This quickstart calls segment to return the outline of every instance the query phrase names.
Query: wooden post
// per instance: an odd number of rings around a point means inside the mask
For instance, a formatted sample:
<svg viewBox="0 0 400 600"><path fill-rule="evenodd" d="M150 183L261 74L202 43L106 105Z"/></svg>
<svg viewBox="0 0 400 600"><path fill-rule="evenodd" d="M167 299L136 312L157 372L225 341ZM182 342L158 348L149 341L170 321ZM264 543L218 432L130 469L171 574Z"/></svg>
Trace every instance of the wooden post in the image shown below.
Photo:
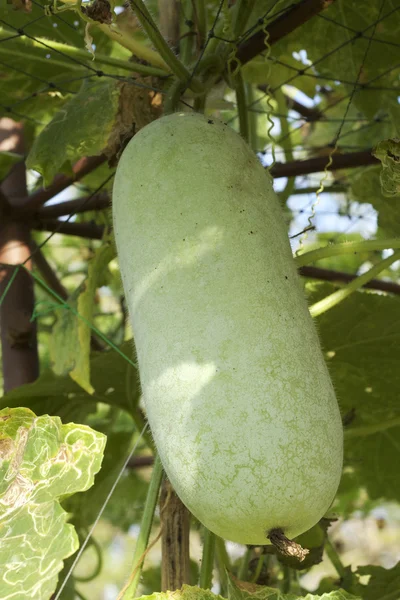
<svg viewBox="0 0 400 600"><path fill-rule="evenodd" d="M189 543L190 521L190 513L183 504L174 491L169 481L165 479L161 490L160 507L162 534L162 565L161 590L163 591L180 589L184 583L190 584L190 566Z"/></svg>

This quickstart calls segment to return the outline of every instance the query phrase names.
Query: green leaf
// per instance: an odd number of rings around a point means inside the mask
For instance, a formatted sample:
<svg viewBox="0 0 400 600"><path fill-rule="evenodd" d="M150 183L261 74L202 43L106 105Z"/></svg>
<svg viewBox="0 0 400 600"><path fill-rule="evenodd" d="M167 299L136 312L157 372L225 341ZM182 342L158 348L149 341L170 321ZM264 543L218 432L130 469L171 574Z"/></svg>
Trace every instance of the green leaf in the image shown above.
<svg viewBox="0 0 400 600"><path fill-rule="evenodd" d="M21 386L4 395L0 402L0 408L7 406L11 407L26 406L41 414L48 412L59 415L64 419L76 418L71 415L81 415L82 409L86 413L95 411L95 402L101 402L124 409L128 412L134 412L140 396L140 387L136 369L120 354L114 349L108 351L93 353L90 366L92 385L95 391L91 396L67 375L58 376L49 370L44 372L35 382ZM123 343L119 348L120 352L129 357L133 356L133 345L131 340Z"/></svg>
<svg viewBox="0 0 400 600"><path fill-rule="evenodd" d="M159 592L161 587L161 564L156 566L148 567L142 573L140 584L140 589L146 594L150 594L154 592ZM190 585L196 586L199 579L199 562L196 560L190 559L189 570L190 568ZM215 596L214 600L222 596Z"/></svg>
<svg viewBox="0 0 400 600"><path fill-rule="evenodd" d="M0 154L0 182L2 182L8 174L12 167L19 162L23 161L23 156L14 152L2 151Z"/></svg>
<svg viewBox="0 0 400 600"><path fill-rule="evenodd" d="M77 62L62 51L51 50L46 43L51 40L64 44L66 50L82 47L82 26L80 22L76 27L76 16L72 14L64 14L62 20L56 17L43 17L43 7L38 3L33 3L26 34L32 37L19 36L16 30L23 29L28 25L26 14L15 11L3 1L0 5L0 58L2 62L1 91L1 106L10 106L17 112L11 116L22 118L26 116L36 124L47 122L51 114L62 106L65 96L77 91L81 83L80 76L89 73L84 61ZM41 38L43 43L35 42L33 38ZM48 87L45 83L54 84L54 87ZM88 63L91 58L88 53Z"/></svg>
<svg viewBox="0 0 400 600"><path fill-rule="evenodd" d="M380 178L383 195L387 197L398 196L400 195L400 139L388 139L380 142L373 151L373 154L382 162L382 169L380 173Z"/></svg>
<svg viewBox="0 0 400 600"><path fill-rule="evenodd" d="M106 437L86 426L72 423L63 425L58 417L38 416L26 408L0 410L0 560L2 567L0 582L0 597L4 599L23 600L31 596L38 600L47 600L56 589L57 577L63 565L62 561L78 549L78 539L72 526L66 523L67 515L59 504L59 497L88 489L93 484L94 476L100 469Z"/></svg>
<svg viewBox="0 0 400 600"><path fill-rule="evenodd" d="M398 73L395 67L399 64L400 52L398 45L398 33L400 25L400 11L393 11L394 5L390 4L383 7L383 11L380 15L381 3L361 0L336 0L325 10L305 23L301 27L274 46L274 52L283 56L283 50L298 51L306 49L309 61L318 63L306 73L316 72L329 78L326 83L334 89L340 89L346 96L351 94L358 77L360 85L371 82L372 91L369 87L357 88L352 100L353 104L369 118L373 118L380 110L388 111L396 99L395 92L388 92L384 88L396 88ZM392 10L390 16L380 21L375 29L373 24ZM368 38L374 35L381 43L369 43ZM346 101L339 103L343 116L346 109ZM367 29L364 37L355 38L356 33ZM343 83L340 87L334 82L342 79ZM295 82L296 87L302 78L298 77ZM324 84L323 78L319 83Z"/></svg>
<svg viewBox="0 0 400 600"><path fill-rule="evenodd" d="M228 600L299 600L299 595L288 593L290 594L281 593L278 589L256 585L238 580L231 573L228 578ZM320 595L307 594L304 598L304 600L360 600L362 599L351 595L341 589L327 594Z"/></svg>
<svg viewBox="0 0 400 600"><path fill-rule="evenodd" d="M359 592L363 600L399 600L400 596L400 562L390 570L379 566L367 566L359 567L356 573L360 576L370 575L370 580L366 586L359 584Z"/></svg>
<svg viewBox="0 0 400 600"><path fill-rule="evenodd" d="M380 236L387 237L395 237L400 235L400 198L389 198L383 195L382 190L380 176L380 167L373 167L365 168L358 172L352 181L351 186L351 195L353 199L361 203L370 203L378 212L378 223Z"/></svg>
<svg viewBox="0 0 400 600"><path fill-rule="evenodd" d="M326 258L318 261L318 267L339 271L343 271L352 274L356 273L363 263L367 262L370 258L371 254L370 252L357 252L352 254L348 253L343 254ZM317 241L306 245L305 251L309 251L320 248L329 244L334 238L334 243L353 242L360 242L364 240L363 236L357 233L355 234L339 234L335 232L325 233L318 233Z"/></svg>
<svg viewBox="0 0 400 600"><path fill-rule="evenodd" d="M213 593L209 590L204 590L193 586L183 585L181 590L163 592L159 593L154 593L150 595L145 596L141 596L138 600L206 600L222 600L222 596L217 595Z"/></svg>
<svg viewBox="0 0 400 600"><path fill-rule="evenodd" d="M277 62L274 60L275 52L272 53L274 54L269 61L263 56L257 56L242 67L242 73L245 81L256 85L268 84L273 89L278 88L293 75L297 71L305 67L303 64L289 55L284 57L284 66L281 60ZM312 78L304 78L302 82L301 89L304 93L312 97L315 92L315 80ZM277 54L277 58L283 58Z"/></svg>
<svg viewBox="0 0 400 600"><path fill-rule="evenodd" d="M48 185L59 171L65 168L66 163L70 165L80 157L100 154L106 146L114 125L119 105L119 83L112 79L108 79L89 83L85 83L80 90L54 117L35 140L27 159L27 168L37 170L43 177L45 185Z"/></svg>
<svg viewBox="0 0 400 600"><path fill-rule="evenodd" d="M61 306L57 306L57 321L53 328L49 343L49 348L52 367L56 375L64 375L68 374L84 389L89 393L93 392L89 379L89 356L88 349L79 347L79 320L76 314L78 297L83 291L83 284L80 285L70 297L68 303L71 309L65 308Z"/></svg>
<svg viewBox="0 0 400 600"><path fill-rule="evenodd" d="M95 292L102 283L109 263L115 256L115 248L110 242L104 242L96 252L94 257L89 264L87 279L82 283L73 295L68 303L73 310L60 308L58 312L58 320L53 330L50 345L50 351L53 363L54 372L58 375L63 375L67 373L85 390L90 394L94 393L94 389L90 382L90 351L91 325L93 318Z"/></svg>
<svg viewBox="0 0 400 600"><path fill-rule="evenodd" d="M124 531L128 531L129 527L133 524L140 522L147 493L148 483L133 470L123 475L104 511L103 518L108 520L115 526L117 526Z"/></svg>
<svg viewBox="0 0 400 600"><path fill-rule="evenodd" d="M72 496L65 501L64 506L68 512L73 514L72 520L75 526L87 528L94 522L108 495L127 457L132 441L132 433L120 432L107 434L107 443L105 447L102 469L96 478L95 484L85 493ZM126 530L134 522L136 516L140 517L140 509L143 505L147 490L147 484L133 473L131 478L127 472L118 484L106 508L106 519L108 514L113 515L116 525L124 525ZM118 494L121 499L120 487L126 492L130 491L132 495L124 497L122 506L115 506L118 501ZM131 486L134 482L138 484L138 490ZM123 514L124 507L128 509L127 514ZM112 507L108 506L112 501Z"/></svg>
<svg viewBox="0 0 400 600"><path fill-rule="evenodd" d="M390 427L390 423L398 417L398 398L392 391L400 388L400 372L396 367L400 359L400 298L359 291L316 319L322 345L343 416L354 410L354 419L346 428L348 434L345 440L345 465L351 468L352 485L366 487L370 498L400 498L400 484L397 465L400 458L397 440L400 433L400 426ZM310 298L312 303L334 290L333 285L317 286L319 291ZM353 435L356 427L368 427L363 434Z"/></svg>

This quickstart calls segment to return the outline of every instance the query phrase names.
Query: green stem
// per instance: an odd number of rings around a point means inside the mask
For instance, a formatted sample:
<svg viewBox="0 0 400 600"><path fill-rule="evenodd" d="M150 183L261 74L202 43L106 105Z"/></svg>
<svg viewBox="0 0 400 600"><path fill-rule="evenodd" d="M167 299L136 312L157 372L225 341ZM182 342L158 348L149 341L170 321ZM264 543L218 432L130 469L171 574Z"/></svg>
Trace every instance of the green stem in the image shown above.
<svg viewBox="0 0 400 600"><path fill-rule="evenodd" d="M186 23L186 20L192 21L193 17L193 5L191 0L182 0L182 9L180 12L180 33L179 52L180 58L184 65L188 65L192 62L193 56L193 48L194 36L192 32L194 33L194 29L189 27Z"/></svg>
<svg viewBox="0 0 400 600"><path fill-rule="evenodd" d="M15 268L14 273L7 286L0 300L0 305L16 275L20 267L24 268L33 278L37 284L59 303L60 307L67 309L79 319L83 322L107 344L125 360L136 369L137 367L135 363L125 354L95 326L72 306L67 303L62 297L53 290L33 272L29 272L27 268L23 263Z"/></svg>
<svg viewBox="0 0 400 600"><path fill-rule="evenodd" d="M165 97L163 111L165 115L173 113L177 110L179 103L184 87L181 80L175 79L170 86Z"/></svg>
<svg viewBox="0 0 400 600"><path fill-rule="evenodd" d="M252 551L252 549L247 548L245 553L240 564L240 567L237 575L238 579L243 581L247 580L248 572L248 565L251 557Z"/></svg>
<svg viewBox="0 0 400 600"><path fill-rule="evenodd" d="M85 582L89 582L96 578L100 574L103 565L103 561L102 550L96 539L92 536L89 542L89 547L93 546L96 554L97 560L96 568L93 571L89 576L78 576L74 574L74 579L78 582L84 583Z"/></svg>
<svg viewBox="0 0 400 600"><path fill-rule="evenodd" d="M286 117L288 113L288 108L285 96L279 88L275 93L275 98L277 102L278 109L278 113L285 116L279 117L281 129L281 138L286 138L281 145L284 151L285 159L286 162L290 162L294 160L291 138L288 121ZM289 177L285 187L280 194L279 197L283 205L285 205L287 200L292 193L295 187L295 177Z"/></svg>
<svg viewBox="0 0 400 600"><path fill-rule="evenodd" d="M248 111L249 136L249 143L254 152L257 152L258 148L257 146L258 144L257 128L258 116L255 111ZM246 97L248 106L254 102L255 98L253 87L250 83L245 83Z"/></svg>
<svg viewBox="0 0 400 600"><path fill-rule="evenodd" d="M245 30L247 22L256 3L256 0L239 0L234 7L235 11L233 22L233 29L234 39L238 38L241 33Z"/></svg>
<svg viewBox="0 0 400 600"><path fill-rule="evenodd" d="M81 66L75 63L71 62L67 60L60 60L51 58L51 62L52 66L56 66L73 71L81 71L85 69L85 65ZM32 66L35 62L40 63L44 63L48 65L50 61L44 56L39 56L33 53L29 55L29 61ZM22 59L26 60L27 50L20 50L13 48L12 51L12 56L15 58L19 57ZM3 54L10 57L10 50L0 44L0 55ZM21 38L18 38L19 42L15 43L21 43ZM87 55L86 58L87 61Z"/></svg>
<svg viewBox="0 0 400 600"><path fill-rule="evenodd" d="M105 24L101 24L96 22L95 25L99 29L108 37L127 49L135 55L147 61L163 70L163 74L170 71L168 64L158 53L139 42L132 37L120 31Z"/></svg>
<svg viewBox="0 0 400 600"><path fill-rule="evenodd" d="M380 600L398 600L399 596L399 592L398 590L394 590L394 591L382 597L380 597Z"/></svg>
<svg viewBox="0 0 400 600"><path fill-rule="evenodd" d="M204 526L204 533L203 548L202 559L199 582L200 588L205 589L211 589L212 585L212 579L214 563L215 549L215 535L206 528Z"/></svg>
<svg viewBox="0 0 400 600"><path fill-rule="evenodd" d="M238 111L240 133L244 140L249 143L250 134L249 132L248 109L247 111L246 92L245 87L241 71L239 70L234 79L236 97L237 113Z"/></svg>
<svg viewBox="0 0 400 600"><path fill-rule="evenodd" d="M231 570L230 560L226 549L225 542L222 538L216 536L215 541L215 547L217 562L219 576L219 580L221 588L221 595L226 595L228 587L228 582L226 570Z"/></svg>
<svg viewBox="0 0 400 600"><path fill-rule="evenodd" d="M207 96L203 95L201 96L197 96L194 101L194 105L193 107L195 112L202 113L204 113L206 102L206 97Z"/></svg>
<svg viewBox="0 0 400 600"><path fill-rule="evenodd" d="M233 38L233 33L232 28L230 25L231 9L224 9L225 3L224 3L217 23L216 24L214 32L214 37L209 38L204 54L203 58L215 55L218 53L223 57L225 63L228 56L234 47L234 44L224 42L218 38L229 39ZM221 52L221 46L223 49Z"/></svg>
<svg viewBox="0 0 400 600"><path fill-rule="evenodd" d="M252 583L256 583L261 573L262 569L264 563L265 555L261 554L258 559L257 565L254 573L250 581Z"/></svg>
<svg viewBox="0 0 400 600"><path fill-rule="evenodd" d="M340 578L344 579L346 575L346 569L341 561L339 555L334 547L327 537L325 544L325 550L331 562L338 574Z"/></svg>
<svg viewBox="0 0 400 600"><path fill-rule="evenodd" d="M205 0L195 0L195 6L197 21L197 28L200 40L200 44L203 45L205 41L206 37L207 29L207 9L206 5Z"/></svg>
<svg viewBox="0 0 400 600"><path fill-rule="evenodd" d="M367 425L345 429L344 434L346 439L356 437L366 436L385 431L393 427L400 426L400 417L396 417L376 424Z"/></svg>
<svg viewBox="0 0 400 600"><path fill-rule="evenodd" d="M80 591L75 588L74 591L75 595L77 595L78 596L80 600L87 600L86 596L83 595Z"/></svg>
<svg viewBox="0 0 400 600"><path fill-rule="evenodd" d="M294 258L297 268L304 266L322 259L334 256L354 253L388 249L395 249L400 248L400 238L390 238L392 239L380 240L367 240L359 242L347 242L329 245L312 251L306 252Z"/></svg>
<svg viewBox="0 0 400 600"><path fill-rule="evenodd" d="M179 80L189 85L192 90L199 93L202 89L201 84L195 79L191 78L191 74L183 64L176 56L162 36L143 1L144 0L129 0L131 6L148 36L162 58Z"/></svg>
<svg viewBox="0 0 400 600"><path fill-rule="evenodd" d="M97 53L93 62L87 50L67 45L56 41L38 37L33 40L21 36L14 41L13 44L21 44L22 46L39 48L42 50L46 49L43 43L46 44L48 50L54 49L66 55L65 60L51 57L51 65L57 64L71 70L80 70L84 69L86 65L80 65L68 61L67 57L73 58L90 63L90 65L105 65L119 68L131 72L139 72L145 74L159 76L164 76L168 73L164 70L149 66L110 57ZM32 54L30 56L30 61L37 61L49 64L49 59ZM27 54L26 50L12 49L12 56L19 56L26 59ZM14 33L3 28L0 34L0 40ZM11 52L0 45L0 53L8 54Z"/></svg>
<svg viewBox="0 0 400 600"><path fill-rule="evenodd" d="M311 306L309 310L312 317L316 317L329 310L341 302L350 295L359 289L372 279L374 278L387 268L394 262L400 259L400 249L392 255L381 261L365 273L355 279L341 289L333 293Z"/></svg>
<svg viewBox="0 0 400 600"><path fill-rule="evenodd" d="M222 36L223 28L223 24L217 24L214 34L216 34L208 40L207 46L204 52L202 60L209 57L217 54L217 49L221 42L219 38ZM202 62L200 62L200 66L199 70L201 70Z"/></svg>
<svg viewBox="0 0 400 600"><path fill-rule="evenodd" d="M135 424L139 431L143 431L146 424L146 421L141 410L137 407L131 414ZM147 427L143 434L143 438L149 449L155 453L155 447L152 436L150 432Z"/></svg>
<svg viewBox="0 0 400 600"><path fill-rule="evenodd" d="M283 575L282 592L286 594L290 592L291 586L291 575L289 567L287 565L283 565Z"/></svg>
<svg viewBox="0 0 400 600"><path fill-rule="evenodd" d="M137 541L133 560L132 573L127 585L119 597L125 600L132 600L135 596L138 584L141 576L143 565L145 552L147 548L160 488L163 472L161 461L156 455L152 475L147 495L141 522L140 531Z"/></svg>

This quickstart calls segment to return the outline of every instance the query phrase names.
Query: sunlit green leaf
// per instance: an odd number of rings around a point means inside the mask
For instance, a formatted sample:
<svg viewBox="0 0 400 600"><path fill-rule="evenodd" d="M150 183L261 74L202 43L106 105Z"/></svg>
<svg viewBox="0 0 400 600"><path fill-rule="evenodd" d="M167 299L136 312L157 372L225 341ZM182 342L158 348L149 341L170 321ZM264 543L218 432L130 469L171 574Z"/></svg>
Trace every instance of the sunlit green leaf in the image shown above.
<svg viewBox="0 0 400 600"><path fill-rule="evenodd" d="M118 349L122 355L115 350L110 350L93 354L90 367L91 381L95 391L92 395L89 394L71 379L69 375L57 376L51 371L46 371L34 382L15 389L5 395L0 401L0 407L12 407L27 406L39 414L50 412L62 416L63 420L72 418L77 419L82 413L94 412L96 402L101 402L119 407L129 412L135 409L140 396L140 389L137 372L124 356L131 359L133 355L133 343L129 341L121 345Z"/></svg>
<svg viewBox="0 0 400 600"><path fill-rule="evenodd" d="M380 142L375 148L373 154L382 162L382 169L380 173L380 177L383 195L389 197L396 196L400 196L400 139L388 139Z"/></svg>
<svg viewBox="0 0 400 600"><path fill-rule="evenodd" d="M118 109L119 95L119 88L118 83L112 80L100 80L100 81L83 85L82 89L55 116L36 139L27 158L27 167L35 170L42 174L45 184L50 183L59 170L65 165L66 161L73 162L81 157L86 156L98 155L105 148L113 127Z"/></svg>
<svg viewBox="0 0 400 600"><path fill-rule="evenodd" d="M38 417L27 408L0 410L0 559L2 567L0 579L0 595L2 599L22 600L30 597L40 600L48 600L56 586L58 573L62 568L62 561L76 551L78 544L77 536L72 526L67 523L67 515L59 504L59 497L88 489L93 483L94 476L100 469L106 437L84 425L62 424L59 418L46 415Z"/></svg>
<svg viewBox="0 0 400 600"><path fill-rule="evenodd" d="M70 374L71 378L75 381L89 393L93 393L94 389L90 382L90 347L91 329L94 309L95 292L104 279L108 263L115 257L115 249L111 243L105 242L98 250L89 265L87 278L79 287L73 295L69 303L72 307L72 310L62 307L58 309L58 319L53 331L50 345L54 371L58 375Z"/></svg>

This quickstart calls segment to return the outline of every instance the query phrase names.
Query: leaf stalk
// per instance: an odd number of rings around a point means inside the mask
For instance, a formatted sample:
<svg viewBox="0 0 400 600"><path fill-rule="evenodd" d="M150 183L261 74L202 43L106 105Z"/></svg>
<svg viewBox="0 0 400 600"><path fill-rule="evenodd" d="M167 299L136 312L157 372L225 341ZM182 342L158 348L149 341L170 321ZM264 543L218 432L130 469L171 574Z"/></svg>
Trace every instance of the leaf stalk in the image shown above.
<svg viewBox="0 0 400 600"><path fill-rule="evenodd" d="M396 249L400 248L400 238L388 238L390 239L378 240L367 240L358 242L347 242L329 245L321 248L304 253L294 258L297 268L304 266L322 259L340 255L388 249Z"/></svg>
<svg viewBox="0 0 400 600"><path fill-rule="evenodd" d="M204 528L203 551L202 555L202 559L199 582L200 588L205 589L211 589L212 585L212 579L214 562L215 550L215 535L205 527Z"/></svg>
<svg viewBox="0 0 400 600"><path fill-rule="evenodd" d="M118 596L118 600L132 600L135 596L141 575L145 556L153 521L161 484L163 474L163 470L161 462L157 454L155 460L152 475L147 495L139 533L134 554L132 572L130 577L126 585Z"/></svg>
<svg viewBox="0 0 400 600"><path fill-rule="evenodd" d="M329 310L341 302L350 295L361 288L369 281L374 278L396 261L400 259L400 249L392 255L381 261L365 273L356 278L343 288L331 294L313 305L309 309L312 317L316 317Z"/></svg>
<svg viewBox="0 0 400 600"><path fill-rule="evenodd" d="M149 38L159 53L163 60L180 81L187 84L194 92L202 92L202 87L200 83L197 79L192 78L190 73L181 61L177 57L164 39L143 1L144 0L130 0L130 4L142 25Z"/></svg>

